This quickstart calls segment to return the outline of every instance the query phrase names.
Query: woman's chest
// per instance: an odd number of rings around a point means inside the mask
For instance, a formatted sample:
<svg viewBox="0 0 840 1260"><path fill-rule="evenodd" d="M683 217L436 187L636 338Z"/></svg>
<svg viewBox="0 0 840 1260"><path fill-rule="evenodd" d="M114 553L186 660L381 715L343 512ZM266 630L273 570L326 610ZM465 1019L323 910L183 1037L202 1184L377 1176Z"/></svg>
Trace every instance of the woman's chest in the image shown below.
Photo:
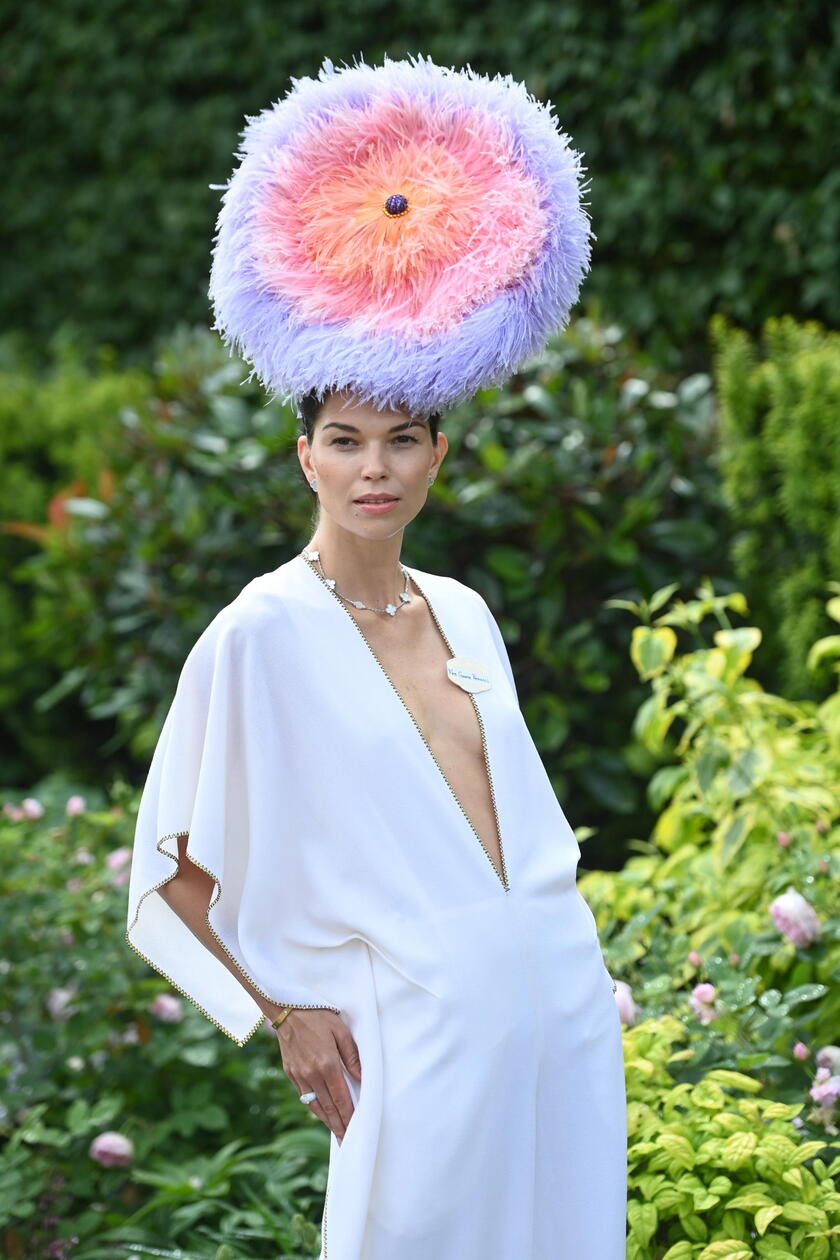
<svg viewBox="0 0 840 1260"><path fill-rule="evenodd" d="M391 684L415 719L426 741L436 753L446 756L456 751L469 756L481 756L482 750L480 727L471 696L449 679L446 667L454 653L450 651L427 609L422 618L418 618L408 632L389 633L393 628L366 624L361 627L371 650Z"/></svg>

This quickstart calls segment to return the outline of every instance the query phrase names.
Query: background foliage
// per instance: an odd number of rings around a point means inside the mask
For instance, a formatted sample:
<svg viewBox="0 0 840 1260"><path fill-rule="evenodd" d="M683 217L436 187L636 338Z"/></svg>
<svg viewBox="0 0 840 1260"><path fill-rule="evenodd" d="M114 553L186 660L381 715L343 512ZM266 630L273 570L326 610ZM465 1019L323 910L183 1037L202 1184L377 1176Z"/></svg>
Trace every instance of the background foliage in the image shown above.
<svg viewBox="0 0 840 1260"><path fill-rule="evenodd" d="M806 662L806 652L823 619L824 594L830 580L840 574L840 336L811 321L801 326L789 317L767 320L757 345L744 330L732 327L719 315L711 323L720 424L720 466L723 490L736 531L731 550L732 569L766 635L763 664L785 692L815 694L814 677Z"/></svg>
<svg viewBox="0 0 840 1260"><path fill-rule="evenodd" d="M507 639L528 723L584 849L580 885L596 916L624 1027L630 1134L628 1260L829 1260L840 1245L838 807L840 780L837 605L840 478L837 447L840 171L831 147L840 131L840 11L814 0L770 5L764 0L616 0L613 6L432 0L421 9L366 0L303 7L258 0L233 8L164 0L153 7L60 0L4 13L0 308L0 655L0 897L0 1250L12 1260L102 1260L154 1254L199 1260L304 1259L317 1254L329 1134L296 1100L268 1031L236 1048L144 966L125 943L125 886L139 788L183 659L205 624L253 576L285 562L309 537L313 500L294 455L295 417L264 399L212 333L206 293L215 216L244 122L322 62L429 53L436 61L522 77L584 152L596 247L578 318L546 354L507 384L444 417L451 448L426 508L405 537L406 562L457 576L486 595ZM796 945L770 915L771 899L792 888L807 898L820 932ZM122 1165L104 1168L89 1152L106 1130L133 1149Z"/></svg>
<svg viewBox="0 0 840 1260"><path fill-rule="evenodd" d="M755 627L728 627L727 611L744 612L741 594L671 601L666 587L638 610L642 622L625 641L649 694L637 712L638 731L663 765L650 783L657 824L621 873L590 872L579 883L598 920L609 970L618 981L628 1092L629 1260L829 1260L840 1234L838 1108L813 1105L816 1057L836 1028L840 1003L840 907L837 902L840 757L840 692L820 704L785 701L760 689L747 672L760 637ZM198 1260L304 1260L317 1254L328 1148L328 1130L300 1104L282 1068L274 1034L264 1025L240 1048L153 974L125 943L125 893L137 795L122 782L69 815L68 793L78 786L57 773L38 785L23 817L0 817L0 974L0 1241L9 1260L70 1256L70 1260L115 1260L132 1254ZM816 938L795 946L767 913L771 898L791 884L805 893L820 922ZM104 1131L132 1144L124 1163L105 1168L91 1156L91 1143ZM703 1019L695 1002L698 979L715 987ZM840 661L840 635L813 649ZM675 626L695 640L690 651L677 651ZM705 642L707 616L720 628Z"/></svg>
<svg viewBox="0 0 840 1260"><path fill-rule="evenodd" d="M511 651L525 713L561 800L592 826L604 828L593 851L607 863L629 821L644 826L644 783L651 757L627 735L639 692L616 618L601 606L608 595L645 596L675 574L689 585L705 575L721 581L729 528L718 491L711 379L703 373L676 380L652 367L619 328L582 319L504 390L488 390L444 419L450 448L428 504L407 531L403 556L421 569L448 572L482 591L497 613ZM37 430L0 475L0 484L27 485L28 504L54 519L37 523L7 518L3 547L16 577L6 615L24 664L7 675L7 720L31 766L26 782L56 763L90 780L103 759L140 784L187 652L203 628L249 579L286 561L308 541L313 500L295 454L297 423L291 410L263 402L257 387L239 385L246 369L222 349L213 333L186 329L162 342L148 379L111 387L111 413L94 412L99 382L78 372L65 414L76 427L80 454L54 469L51 433ZM44 412L69 373L61 367L46 382L37 406ZM92 413L96 414L95 459L89 441ZM10 370L10 399L23 388ZM33 681L42 684L31 721Z"/></svg>
<svg viewBox="0 0 840 1260"><path fill-rule="evenodd" d="M826 147L840 131L838 9L819 0L769 5L766 0L695 0L620 0L610 5L534 0L512 12L508 0L433 0L421 6L327 0L316 6L258 0L237 7L169 0L141 8L127 0L92 6L77 0L58 0L50 5L20 5L6 14L0 126L5 177L0 194L4 265L0 277L0 326L23 328L41 343L69 319L98 342L143 352L155 335L179 322L206 322L210 249L220 193L207 187L228 180L244 120L284 95L291 76L314 75L326 54L335 62L425 53L440 62L522 77L537 97L553 101L560 122L583 152L592 181L589 197L597 241L584 299L603 298L611 318L635 329L664 365L694 372L705 362L705 320L716 310L755 330L768 315L785 313L840 324L840 169Z"/></svg>
<svg viewBox="0 0 840 1260"><path fill-rule="evenodd" d="M813 324L768 320L764 361L756 365L747 333L717 321L715 373L679 377L658 368L619 327L581 318L504 388L484 391L443 420L451 446L427 505L406 533L404 556L421 569L448 572L480 590L497 613L514 665L523 709L557 793L574 820L598 829L590 860L613 866L631 827L636 836L652 823L644 786L654 767L649 750L630 730L640 693L609 598L642 599L671 579L688 591L703 579L731 590L731 568L744 579L751 607L767 643L759 671L763 684L819 698L831 684L826 662L804 663L808 643L819 631L829 576L839 570L837 529L840 474L833 437L840 372L839 339ZM15 580L2 594L5 663L3 720L18 752L0 770L6 784L29 781L55 763L91 781L103 762L140 784L187 652L210 619L251 579L292 557L311 535L313 499L297 461L295 414L242 382L246 369L206 330L183 328L161 340L148 373L118 371L108 359L90 371L67 345L58 348L53 369L36 382L27 364L8 364L0 376L0 412L28 407L34 423L24 432L9 424L0 495L15 513L0 521L0 550Z"/></svg>

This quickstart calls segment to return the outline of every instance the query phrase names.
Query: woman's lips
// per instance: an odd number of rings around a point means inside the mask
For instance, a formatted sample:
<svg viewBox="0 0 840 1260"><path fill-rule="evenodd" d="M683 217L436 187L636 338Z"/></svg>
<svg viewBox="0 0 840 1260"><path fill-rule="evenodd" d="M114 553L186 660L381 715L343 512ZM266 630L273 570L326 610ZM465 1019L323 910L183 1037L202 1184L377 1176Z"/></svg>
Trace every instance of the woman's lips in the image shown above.
<svg viewBox="0 0 840 1260"><path fill-rule="evenodd" d="M356 505L367 514L382 514L394 507L399 500L396 497L383 502L374 502L363 500L355 500Z"/></svg>

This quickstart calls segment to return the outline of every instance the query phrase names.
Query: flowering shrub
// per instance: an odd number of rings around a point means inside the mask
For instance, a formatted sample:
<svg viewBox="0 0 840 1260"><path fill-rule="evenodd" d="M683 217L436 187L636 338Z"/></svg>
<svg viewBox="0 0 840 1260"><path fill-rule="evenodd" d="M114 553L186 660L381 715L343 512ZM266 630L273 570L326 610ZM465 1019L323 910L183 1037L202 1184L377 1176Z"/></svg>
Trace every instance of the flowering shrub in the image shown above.
<svg viewBox="0 0 840 1260"><path fill-rule="evenodd" d="M838 1111L840 1097L838 855L834 838L840 806L840 700L802 705L766 694L746 677L756 631L723 627L712 646L677 656L672 623L696 629L704 615L739 607L739 597L705 593L648 624L668 596L654 596L632 641L633 658L654 689L635 727L649 754L672 759L653 773L648 791L658 822L621 873L584 872L579 884L597 916L624 1032L629 1132L629 1260L830 1260L840 1238ZM117 782L108 801L93 792L81 799L56 777L4 804L0 821L0 976L0 1251L17 1260L121 1260L130 1254L186 1255L197 1260L306 1259L317 1255L330 1136L285 1078L274 1033L259 1031L243 1049L222 1035L125 945L125 890L137 796ZM683 731L672 748L665 737L682 723Z"/></svg>
<svg viewBox="0 0 840 1260"><path fill-rule="evenodd" d="M791 1125L803 1106L775 1101L754 1077L719 1067L695 1076L684 1071L695 1059L690 1027L672 1014L640 1022L625 1033L624 1046L628 1088L629 1216L628 1260L655 1257L665 1260L748 1260L755 1255L775 1260L828 1260L840 1229L840 1200L821 1140L802 1141Z"/></svg>
<svg viewBox="0 0 840 1260"><path fill-rule="evenodd" d="M579 885L595 913L625 1027L631 1136L630 1260L765 1256L780 1260L824 1260L840 1251L840 1199L832 1181L840 1170L840 1052L836 1045L840 1023L840 905L837 894L840 860L836 840L840 818L840 693L820 703L793 702L765 693L746 673L761 636L756 627L731 628L726 610L746 611L740 594L718 596L705 583L694 602L679 601L655 618L676 587L663 588L645 606L609 601L638 613L643 623L633 631L631 655L642 678L653 691L639 711L634 732L646 750L663 762L650 779L649 800L658 813L656 826L619 873L586 872ZM840 636L815 644L811 660L840 656ZM703 647L698 627L709 614L719 621L712 647ZM675 628L691 631L698 646L679 656ZM666 1036L686 1046L670 1058L657 1039ZM723 1091L730 1085L755 1096L735 1104ZM828 602L829 615L840 621L840 599Z"/></svg>
<svg viewBox="0 0 840 1260"><path fill-rule="evenodd" d="M184 1246L191 1256L214 1260L229 1240L229 1260L278 1254L296 1260L317 1255L329 1143L328 1131L299 1101L283 1071L274 1033L256 1034L244 1050L227 1039L125 945L126 878L130 865L135 795L118 783L108 804L99 793L71 794L58 778L40 784L23 812L20 796L6 801L0 817L0 885L5 913L0 920L0 1253L12 1260L118 1260L152 1246L165 1256Z"/></svg>

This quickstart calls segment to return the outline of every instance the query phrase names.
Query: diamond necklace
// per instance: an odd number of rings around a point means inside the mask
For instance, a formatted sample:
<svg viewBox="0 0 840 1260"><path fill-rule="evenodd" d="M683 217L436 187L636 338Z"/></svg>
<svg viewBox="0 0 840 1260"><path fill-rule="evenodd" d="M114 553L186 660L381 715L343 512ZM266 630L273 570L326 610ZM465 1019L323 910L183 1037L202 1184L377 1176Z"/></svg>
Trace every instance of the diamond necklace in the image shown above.
<svg viewBox="0 0 840 1260"><path fill-rule="evenodd" d="M342 599L358 609L364 609L394 616L399 609L411 601L412 597L408 590L409 573L400 562L400 568L404 576L404 588L399 594L399 605L388 603L385 608L373 608L360 601L354 600L342 594L337 588L335 579L327 577L320 560L320 552L316 550L303 550L301 553L305 559L316 562L327 585Z"/></svg>

